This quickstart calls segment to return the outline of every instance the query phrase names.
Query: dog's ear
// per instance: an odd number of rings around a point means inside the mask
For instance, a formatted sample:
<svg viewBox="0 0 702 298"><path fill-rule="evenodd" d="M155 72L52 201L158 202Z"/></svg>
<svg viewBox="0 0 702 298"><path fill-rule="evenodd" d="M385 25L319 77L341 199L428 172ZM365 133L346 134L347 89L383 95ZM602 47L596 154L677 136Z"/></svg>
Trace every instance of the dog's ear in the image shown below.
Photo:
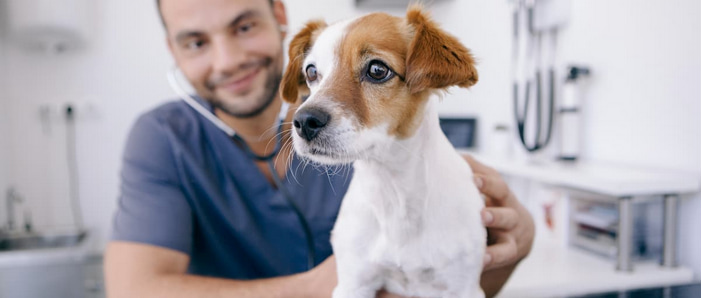
<svg viewBox="0 0 702 298"><path fill-rule="evenodd" d="M313 38L318 30L326 27L326 23L320 20L308 22L305 26L292 40L289 47L289 61L284 75L282 79L280 88L282 98L286 101L292 103L296 103L300 96L308 95L309 89L307 88L305 76L302 70L302 64L313 42Z"/></svg>
<svg viewBox="0 0 702 298"><path fill-rule="evenodd" d="M429 17L422 12L421 7L415 6L409 9L406 16L410 29L414 34L407 53L406 81L412 94L428 89L439 89L457 85L461 87L469 87L478 82L478 74L474 64L474 59L469 51L454 37L440 29Z"/></svg>

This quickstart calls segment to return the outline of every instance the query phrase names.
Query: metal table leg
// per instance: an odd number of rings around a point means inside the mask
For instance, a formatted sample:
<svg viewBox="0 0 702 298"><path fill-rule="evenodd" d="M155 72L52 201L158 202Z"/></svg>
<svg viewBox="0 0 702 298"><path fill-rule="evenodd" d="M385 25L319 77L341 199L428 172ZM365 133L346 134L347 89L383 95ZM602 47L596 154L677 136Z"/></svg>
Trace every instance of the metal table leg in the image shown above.
<svg viewBox="0 0 702 298"><path fill-rule="evenodd" d="M617 233L617 265L616 269L619 271L632 271L633 269L631 258L632 245L633 239L633 229L632 206L632 197L621 197L619 200L619 221Z"/></svg>
<svg viewBox="0 0 702 298"><path fill-rule="evenodd" d="M676 225L678 201L678 195L666 195L664 198L664 232L663 237L664 241L663 245L662 266L667 267L673 267L677 266L676 261L676 229Z"/></svg>

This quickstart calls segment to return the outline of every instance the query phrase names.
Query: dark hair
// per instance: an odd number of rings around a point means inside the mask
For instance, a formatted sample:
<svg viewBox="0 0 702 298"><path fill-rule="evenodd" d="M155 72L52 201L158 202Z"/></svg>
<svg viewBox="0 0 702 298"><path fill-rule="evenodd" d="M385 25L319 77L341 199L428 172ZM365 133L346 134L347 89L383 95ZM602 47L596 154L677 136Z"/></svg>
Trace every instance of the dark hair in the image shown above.
<svg viewBox="0 0 702 298"><path fill-rule="evenodd" d="M160 19L162 24L163 24L164 28L166 27L165 22L163 18L163 17L160 6L161 0L156 0L157 9L159 16ZM271 5L272 7L274 0L269 0L269 2Z"/></svg>

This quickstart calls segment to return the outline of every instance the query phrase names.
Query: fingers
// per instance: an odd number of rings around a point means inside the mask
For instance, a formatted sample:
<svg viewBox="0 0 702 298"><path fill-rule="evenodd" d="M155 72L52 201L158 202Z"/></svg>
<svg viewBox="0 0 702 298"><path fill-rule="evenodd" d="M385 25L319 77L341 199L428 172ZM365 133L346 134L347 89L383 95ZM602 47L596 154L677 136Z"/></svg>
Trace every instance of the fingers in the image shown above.
<svg viewBox="0 0 702 298"><path fill-rule="evenodd" d="M498 172L494 169L483 164L478 161L473 157L469 155L463 155L464 159L468 162L474 173L474 181L479 190L485 195L494 199L503 200L507 199L511 194L509 188Z"/></svg>
<svg viewBox="0 0 702 298"><path fill-rule="evenodd" d="M511 194L510 190L508 186L501 176L497 175L491 175L489 176L476 174L474 177L474 181L480 192L489 197L496 200L501 201L507 200Z"/></svg>
<svg viewBox="0 0 702 298"><path fill-rule="evenodd" d="M506 230L510 230L514 229L517 225L519 221L519 215L515 209L506 207L487 207L481 211L481 215L484 225L489 228L494 228Z"/></svg>
<svg viewBox="0 0 702 298"><path fill-rule="evenodd" d="M504 234L497 237L497 242L494 244L487 247L486 249L484 261L484 270L488 270L496 268L500 268L515 263L518 258L518 250L517 245L514 239L506 234Z"/></svg>
<svg viewBox="0 0 702 298"><path fill-rule="evenodd" d="M474 173L484 175L497 174L497 171L492 168L487 166L483 164L478 161L473 157L471 155L463 154L463 158L467 161Z"/></svg>

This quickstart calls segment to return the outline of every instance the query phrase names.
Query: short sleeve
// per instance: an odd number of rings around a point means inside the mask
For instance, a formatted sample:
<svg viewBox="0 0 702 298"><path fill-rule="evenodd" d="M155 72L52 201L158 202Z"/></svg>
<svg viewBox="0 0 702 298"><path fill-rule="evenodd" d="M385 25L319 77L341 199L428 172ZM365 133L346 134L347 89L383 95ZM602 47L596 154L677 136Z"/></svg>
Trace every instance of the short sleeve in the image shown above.
<svg viewBox="0 0 702 298"><path fill-rule="evenodd" d="M135 242L154 245L179 251L190 255L193 235L193 222L191 208L181 188L178 177L178 168L170 135L172 133L163 122L159 122L156 113L152 112L139 117L129 134L123 157L123 165L121 175L121 186L117 209L113 221L111 240Z"/></svg>

